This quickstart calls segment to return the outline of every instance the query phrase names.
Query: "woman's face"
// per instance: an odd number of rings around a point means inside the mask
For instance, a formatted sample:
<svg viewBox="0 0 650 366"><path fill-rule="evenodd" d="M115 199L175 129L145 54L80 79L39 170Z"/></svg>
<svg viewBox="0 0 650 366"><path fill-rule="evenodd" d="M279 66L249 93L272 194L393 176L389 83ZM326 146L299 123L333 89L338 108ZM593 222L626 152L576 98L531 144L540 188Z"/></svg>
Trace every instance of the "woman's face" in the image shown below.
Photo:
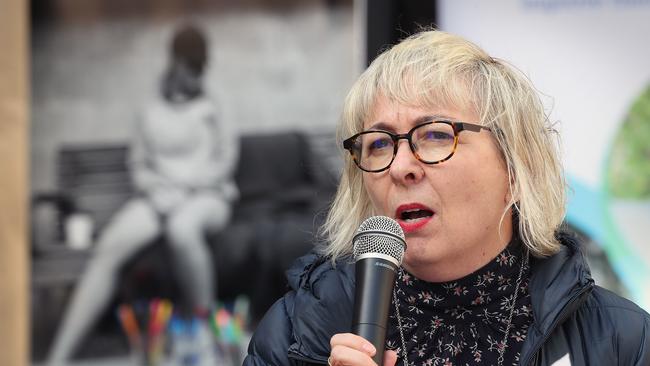
<svg viewBox="0 0 650 366"><path fill-rule="evenodd" d="M455 154L448 160L438 164L430 165L418 161L411 151L406 140L399 140L397 155L388 170L378 173L363 172L363 184L377 213L396 219L405 231L407 246L403 264L407 270L422 279L433 282L448 281L462 277L480 268L497 255L510 241L512 233L511 210L501 219L510 197L507 169L490 131L481 129L480 132L464 131L460 133ZM471 111L448 108L424 108L402 105L380 97L376 102L370 117L364 124L364 130L383 130L398 134L406 133L425 117L430 116L445 120L479 123L478 117Z"/></svg>
<svg viewBox="0 0 650 366"><path fill-rule="evenodd" d="M170 102L181 103L189 101L201 95L202 93L202 87L201 74L195 70L190 69L183 61L173 60L172 65L163 78L163 96Z"/></svg>

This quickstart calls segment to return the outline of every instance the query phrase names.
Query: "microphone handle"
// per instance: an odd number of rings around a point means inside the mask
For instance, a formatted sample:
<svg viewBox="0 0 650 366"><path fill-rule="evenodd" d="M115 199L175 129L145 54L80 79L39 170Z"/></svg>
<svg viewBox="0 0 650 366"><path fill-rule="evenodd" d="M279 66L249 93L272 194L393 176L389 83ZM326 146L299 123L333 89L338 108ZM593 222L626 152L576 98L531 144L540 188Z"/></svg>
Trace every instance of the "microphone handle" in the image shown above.
<svg viewBox="0 0 650 366"><path fill-rule="evenodd" d="M386 329L374 324L357 324L353 329L353 333L358 335L364 338L374 345L376 349L376 353L372 358L375 363L380 366L383 365L383 359L385 344Z"/></svg>
<svg viewBox="0 0 650 366"><path fill-rule="evenodd" d="M397 267L394 263L382 258L365 257L356 261L355 268L356 281L355 292L355 302L352 328L352 332L364 338L374 345L377 351L373 359L379 366L383 365L383 358L389 310Z"/></svg>

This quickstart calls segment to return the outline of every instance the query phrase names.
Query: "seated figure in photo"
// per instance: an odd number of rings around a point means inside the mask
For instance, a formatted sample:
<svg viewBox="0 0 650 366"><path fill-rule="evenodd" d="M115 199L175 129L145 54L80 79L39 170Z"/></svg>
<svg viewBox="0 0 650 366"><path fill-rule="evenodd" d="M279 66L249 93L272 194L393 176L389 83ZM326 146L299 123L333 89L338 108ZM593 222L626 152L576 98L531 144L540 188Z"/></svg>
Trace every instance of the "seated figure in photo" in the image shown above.
<svg viewBox="0 0 650 366"><path fill-rule="evenodd" d="M204 89L202 80L208 59L208 43L202 32L194 26L188 25L178 29L171 40L169 64L162 78L159 95L141 109L130 148L129 166L136 193L115 215L101 233L94 247L93 256L72 295L48 356L48 365L65 365L108 305L116 289L118 276L123 265L144 247L151 244L162 234L171 249L175 275L192 312L203 315L215 306L215 271L205 239L206 233L224 229L230 219L233 201L239 196L233 177L239 153L239 138L232 128L218 118L218 110Z"/></svg>

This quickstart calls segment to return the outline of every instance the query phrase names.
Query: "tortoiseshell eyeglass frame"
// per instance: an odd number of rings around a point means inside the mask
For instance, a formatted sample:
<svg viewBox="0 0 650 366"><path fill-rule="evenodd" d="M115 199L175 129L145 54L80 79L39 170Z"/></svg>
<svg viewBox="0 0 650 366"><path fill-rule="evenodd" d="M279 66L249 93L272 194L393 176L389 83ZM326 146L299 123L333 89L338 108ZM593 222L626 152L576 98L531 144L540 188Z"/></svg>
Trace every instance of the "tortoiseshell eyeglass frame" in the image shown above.
<svg viewBox="0 0 650 366"><path fill-rule="evenodd" d="M394 134L390 132L382 130L369 130L358 133L348 138L343 141L343 148L349 151L356 166L360 169L367 172L376 173L387 170L393 162L398 150L398 143L400 139L406 139L412 152L417 159L423 163L431 165L441 163L451 158L456 151L459 133L462 131L480 132L483 128L488 131L492 131L489 127L467 122L440 120L434 120L419 124L404 134ZM417 152L412 140L413 132L419 128L436 123L445 124L451 126L454 132L454 139L452 151L444 158L434 161L427 161L421 158ZM365 134L378 132L384 133L390 136L393 142L393 155L390 161L385 167L378 169L371 170L363 168L358 161L354 153L356 140L359 137Z"/></svg>

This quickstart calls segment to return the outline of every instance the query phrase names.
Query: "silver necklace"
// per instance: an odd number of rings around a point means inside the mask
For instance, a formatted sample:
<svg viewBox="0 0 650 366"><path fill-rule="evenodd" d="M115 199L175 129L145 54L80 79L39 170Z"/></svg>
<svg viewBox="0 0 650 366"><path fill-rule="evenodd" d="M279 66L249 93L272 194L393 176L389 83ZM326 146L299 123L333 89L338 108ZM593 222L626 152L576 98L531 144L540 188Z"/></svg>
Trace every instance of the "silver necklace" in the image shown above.
<svg viewBox="0 0 650 366"><path fill-rule="evenodd" d="M515 291L512 297L512 302L509 310L509 314L504 333L503 341L501 343L502 346L499 349L498 366L503 366L504 355L512 323L512 320L520 286L525 266L528 264L529 256L529 252L526 247L523 260L521 262L520 268L517 280L516 279ZM398 301L395 286L393 289L393 301L395 308L395 312L398 324L398 328L401 340L403 361L404 366L409 366L408 362L405 339L403 331L402 320L399 310ZM403 271L401 267L399 271Z"/></svg>

